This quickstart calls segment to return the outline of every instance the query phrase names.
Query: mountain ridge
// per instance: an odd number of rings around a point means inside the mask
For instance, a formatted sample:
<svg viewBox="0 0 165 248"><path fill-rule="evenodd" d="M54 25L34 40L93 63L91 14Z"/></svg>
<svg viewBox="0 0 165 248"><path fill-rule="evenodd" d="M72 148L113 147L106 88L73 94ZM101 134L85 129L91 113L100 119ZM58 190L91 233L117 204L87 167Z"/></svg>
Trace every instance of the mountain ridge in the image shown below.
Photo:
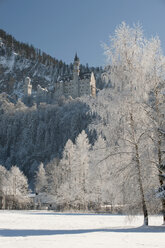
<svg viewBox="0 0 165 248"><path fill-rule="evenodd" d="M17 41L14 37L8 34L0 28L0 93L5 92L16 97L17 98L21 98L23 94L23 88L24 80L28 75L32 80L32 84L34 91L39 83L43 88L50 87L57 81L59 77L67 75L71 75L73 71L73 64L67 65L62 60L58 60L45 53L31 45ZM91 67L80 65L80 71L83 73L88 73L93 71L96 75L96 82L98 86L100 85L101 75L103 71L101 67Z"/></svg>

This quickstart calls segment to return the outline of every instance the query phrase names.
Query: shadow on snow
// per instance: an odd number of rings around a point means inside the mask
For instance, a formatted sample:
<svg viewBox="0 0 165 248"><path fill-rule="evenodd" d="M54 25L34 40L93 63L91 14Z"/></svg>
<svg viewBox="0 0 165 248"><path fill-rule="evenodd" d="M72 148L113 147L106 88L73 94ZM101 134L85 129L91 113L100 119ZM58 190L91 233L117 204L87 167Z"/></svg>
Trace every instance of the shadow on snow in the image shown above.
<svg viewBox="0 0 165 248"><path fill-rule="evenodd" d="M35 215L55 215L53 216L57 215L56 216L60 215L61 217L61 215L64 216L105 216L103 215L108 216L106 215L113 216L120 216L120 214L103 213L71 213L67 212L69 213L65 212L67 213L63 212L62 213L58 212L42 212L36 211L38 212L33 211L35 212L30 212L26 214Z"/></svg>
<svg viewBox="0 0 165 248"><path fill-rule="evenodd" d="M165 226L151 226L147 227L141 226L142 227L132 228L112 228L94 229L90 229L64 230L34 230L28 229L30 230L24 229L26 230L14 229L0 229L0 236L5 237L20 237L35 236L39 236L58 235L68 235L81 234L99 232L105 232L109 233L113 232L120 233L158 233L165 232Z"/></svg>

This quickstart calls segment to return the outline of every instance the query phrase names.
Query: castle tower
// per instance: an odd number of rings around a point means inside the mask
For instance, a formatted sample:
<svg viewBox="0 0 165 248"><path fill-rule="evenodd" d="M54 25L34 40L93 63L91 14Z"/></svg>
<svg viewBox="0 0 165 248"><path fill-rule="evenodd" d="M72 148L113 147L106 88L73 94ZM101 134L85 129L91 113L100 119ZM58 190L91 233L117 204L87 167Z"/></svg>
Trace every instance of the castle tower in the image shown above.
<svg viewBox="0 0 165 248"><path fill-rule="evenodd" d="M79 69L80 61L77 55L77 52L74 59L74 63L73 68L74 66L73 71L73 79L74 81L78 81L79 74L80 70Z"/></svg>
<svg viewBox="0 0 165 248"><path fill-rule="evenodd" d="M91 85L91 96L96 97L96 82L93 71L91 74L90 87Z"/></svg>
<svg viewBox="0 0 165 248"><path fill-rule="evenodd" d="M32 92L32 90L31 79L28 77L25 78L24 89L24 96L30 96Z"/></svg>
<svg viewBox="0 0 165 248"><path fill-rule="evenodd" d="M80 95L79 90L80 92L79 79L79 75L80 69L79 71L80 61L78 57L76 52L76 54L74 59L73 70L73 78L74 92L73 97L76 98L74 97L79 97Z"/></svg>

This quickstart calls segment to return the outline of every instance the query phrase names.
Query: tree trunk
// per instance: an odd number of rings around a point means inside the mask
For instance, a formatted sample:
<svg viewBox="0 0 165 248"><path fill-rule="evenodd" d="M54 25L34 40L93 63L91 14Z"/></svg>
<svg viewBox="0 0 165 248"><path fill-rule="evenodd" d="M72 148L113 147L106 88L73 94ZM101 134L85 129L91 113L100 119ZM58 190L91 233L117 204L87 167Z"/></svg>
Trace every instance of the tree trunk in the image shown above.
<svg viewBox="0 0 165 248"><path fill-rule="evenodd" d="M159 130L157 130L158 142L158 167L159 167L161 166L162 162L162 153L161 149L162 141L162 137L161 137L162 135ZM158 93L158 89L156 88L155 92L156 104L157 121L159 127L161 126L160 123L160 118L161 120L160 116L159 103ZM165 225L165 199L161 199L162 207L163 221L163 225ZM163 181L159 176L159 181L161 187L163 185ZM160 174L162 174L162 173L159 169L159 168L158 169Z"/></svg>
<svg viewBox="0 0 165 248"><path fill-rule="evenodd" d="M140 192L142 207L144 218L144 225L148 226L148 212L145 199L143 185L142 181L141 166L140 160L139 151L138 143L136 142L135 133L133 114L131 112L130 115L131 125L132 133L132 137L135 149L136 159L136 165L138 173L138 180L139 184Z"/></svg>
<svg viewBox="0 0 165 248"><path fill-rule="evenodd" d="M148 212L145 199L143 187L142 181L141 168L139 156L138 146L137 144L135 145L136 153L137 168L138 170L138 178L140 190L142 204L142 208L144 217L144 225L148 226Z"/></svg>
<svg viewBox="0 0 165 248"><path fill-rule="evenodd" d="M162 199L162 205L163 219L163 225L165 225L165 199Z"/></svg>
<svg viewBox="0 0 165 248"><path fill-rule="evenodd" d="M162 159L161 146L161 140L160 133L158 133L159 137L158 144L158 161L159 167L160 167L162 163ZM165 225L165 199L161 199L162 207L163 221L163 225ZM163 184L163 180L159 177L160 186L164 185ZM161 173L163 172L159 171L160 174L163 174Z"/></svg>

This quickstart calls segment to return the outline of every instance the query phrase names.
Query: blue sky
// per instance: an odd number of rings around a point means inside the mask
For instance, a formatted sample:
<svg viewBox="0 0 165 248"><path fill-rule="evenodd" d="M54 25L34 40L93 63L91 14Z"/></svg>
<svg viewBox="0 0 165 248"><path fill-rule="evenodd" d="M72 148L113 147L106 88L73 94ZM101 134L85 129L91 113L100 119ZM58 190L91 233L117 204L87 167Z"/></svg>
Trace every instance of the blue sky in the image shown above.
<svg viewBox="0 0 165 248"><path fill-rule="evenodd" d="M101 45L102 42L108 42L109 35L113 35L116 26L120 24L123 21L130 25L139 22L143 27L145 34L149 39L152 36L158 35L162 43L163 52L165 49L165 0L0 0L0 28L13 35L18 40L32 44L37 48L39 48L52 56L62 60L67 63L72 63L76 50L80 58L81 63L97 66L104 65L105 63L105 59Z"/></svg>

